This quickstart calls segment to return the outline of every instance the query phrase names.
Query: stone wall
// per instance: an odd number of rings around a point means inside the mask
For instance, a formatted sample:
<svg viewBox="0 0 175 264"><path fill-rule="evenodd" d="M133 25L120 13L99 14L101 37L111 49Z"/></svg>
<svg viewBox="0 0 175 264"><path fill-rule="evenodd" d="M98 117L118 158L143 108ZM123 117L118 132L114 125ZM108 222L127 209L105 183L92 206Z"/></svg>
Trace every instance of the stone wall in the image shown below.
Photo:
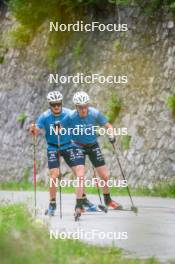
<svg viewBox="0 0 175 264"><path fill-rule="evenodd" d="M30 45L24 51L10 48L2 52L5 60L0 65L0 180L20 179L29 173L29 179L32 180L32 140L28 134L28 127L31 121L36 119L39 114L47 108L46 93L52 89L58 88L65 96L64 103L67 107L73 107L71 100L73 93L80 89L86 90L91 96L93 105L105 112L107 111L107 98L111 95L112 91L116 91L122 100L122 111L113 126L118 127L127 127L131 139L130 148L124 151L121 149L118 153L123 168L132 186L145 185L149 186L160 180L175 177L175 124L171 113L166 107L166 98L174 92L175 82L175 26L170 14L154 18L149 18L137 9L124 8L116 12L107 13L102 17L93 18L93 21L97 21L117 23L120 17L121 23L128 23L129 30L125 33L75 33L64 51L64 55L58 57L58 68L55 72L65 75L81 72L85 74L92 73L98 73L106 75L128 75L128 85L104 84L89 85L85 84L53 85L48 84L48 74L54 72L48 69L43 58L43 51L46 47L48 30L45 25L37 34ZM121 177L115 157L105 138L99 138L112 177ZM38 147L38 178L47 178L47 161L43 137L40 137ZM15 21L8 12L0 20L0 36L4 38ZM76 56L74 51L76 44L81 38L83 45L83 50L80 55ZM23 125L16 120L20 113L24 113L27 117ZM62 166L63 176L70 172L65 164ZM87 175L89 178L92 172L88 164L87 169Z"/></svg>

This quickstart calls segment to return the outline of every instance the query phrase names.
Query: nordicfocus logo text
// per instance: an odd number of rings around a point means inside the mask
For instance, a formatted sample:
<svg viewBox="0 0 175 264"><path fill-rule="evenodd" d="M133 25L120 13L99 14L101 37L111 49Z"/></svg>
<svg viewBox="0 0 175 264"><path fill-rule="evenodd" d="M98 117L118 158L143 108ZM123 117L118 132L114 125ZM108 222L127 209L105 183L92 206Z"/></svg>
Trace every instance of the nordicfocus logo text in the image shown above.
<svg viewBox="0 0 175 264"><path fill-rule="evenodd" d="M66 239L83 240L81 239L88 240L92 240L96 239L101 240L105 240L107 239L112 241L117 240L127 240L128 238L128 233L123 231L121 232L105 232L98 229L93 229L89 231L86 231L81 228L79 229L78 227L78 229L74 231L58 230L50 230L50 239L62 239L62 240Z"/></svg>
<svg viewBox="0 0 175 264"><path fill-rule="evenodd" d="M128 134L127 128L109 128L107 129L103 127L97 126L91 126L87 127L84 125L76 125L76 127L74 128L69 127L67 128L61 127L59 131L54 126L54 124L50 125L50 135L56 135L60 134L61 136L65 135L69 135L69 136L73 135L77 136L78 135L84 135L88 136L92 135L93 136L97 134L101 136L107 135L108 136L115 135L113 136L126 135Z"/></svg>
<svg viewBox="0 0 175 264"><path fill-rule="evenodd" d="M54 83L59 84L71 84L69 83L78 84L85 84L83 83L90 84L98 83L102 84L106 83L111 84L127 84L128 82L128 77L125 75L110 75L106 76L96 73L91 74L87 75L84 75L84 73L78 73L74 75L65 75L53 74L49 74L49 76L48 80L50 84Z"/></svg>
<svg viewBox="0 0 175 264"><path fill-rule="evenodd" d="M94 21L90 23L84 23L84 21L78 21L75 23L71 23L67 24L56 22L50 21L49 26L49 31L52 32L52 31L69 32L73 31L76 32L91 32L98 31L102 32L106 31L111 32L124 32L128 30L128 25L126 24L114 24L112 23L106 24L95 21Z"/></svg>
<svg viewBox="0 0 175 264"><path fill-rule="evenodd" d="M106 181L101 179L95 178L89 179L85 179L82 177L77 177L77 179L73 180L68 180L70 179L65 180L63 179L59 180L58 178L54 179L50 178L49 187L54 187L58 188L60 185L62 188L69 187L75 187L73 188L81 187L90 188L98 186L100 188L102 188L106 186L110 188L112 187L121 188L126 188L128 185L127 180L122 180L110 179Z"/></svg>

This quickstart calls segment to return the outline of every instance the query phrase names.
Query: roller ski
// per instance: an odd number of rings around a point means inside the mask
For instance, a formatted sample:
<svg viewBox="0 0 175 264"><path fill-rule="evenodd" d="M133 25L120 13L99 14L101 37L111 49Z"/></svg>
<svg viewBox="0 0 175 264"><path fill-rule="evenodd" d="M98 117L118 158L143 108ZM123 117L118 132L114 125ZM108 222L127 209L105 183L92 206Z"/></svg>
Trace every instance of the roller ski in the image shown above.
<svg viewBox="0 0 175 264"><path fill-rule="evenodd" d="M55 214L56 208L56 202L54 201L50 201L49 208L45 211L45 215L52 216L56 215Z"/></svg>
<svg viewBox="0 0 175 264"><path fill-rule="evenodd" d="M83 201L83 207L85 212L99 212L103 211L103 212L107 213L107 209L106 207L102 205L98 205L98 206L92 203L86 198L84 198Z"/></svg>
<svg viewBox="0 0 175 264"><path fill-rule="evenodd" d="M133 208L132 205L129 209L129 207L127 208L123 208L123 207L120 209L109 209L108 207L108 210L115 210L118 211L116 210L121 211L125 211L134 212L136 215L138 212L138 208L134 206Z"/></svg>
<svg viewBox="0 0 175 264"><path fill-rule="evenodd" d="M108 210L112 210L127 211L131 211L135 213L136 215L138 211L137 207L133 206L132 206L129 208L123 208L123 206L116 202L112 200L107 202L106 203L107 208L108 206Z"/></svg>

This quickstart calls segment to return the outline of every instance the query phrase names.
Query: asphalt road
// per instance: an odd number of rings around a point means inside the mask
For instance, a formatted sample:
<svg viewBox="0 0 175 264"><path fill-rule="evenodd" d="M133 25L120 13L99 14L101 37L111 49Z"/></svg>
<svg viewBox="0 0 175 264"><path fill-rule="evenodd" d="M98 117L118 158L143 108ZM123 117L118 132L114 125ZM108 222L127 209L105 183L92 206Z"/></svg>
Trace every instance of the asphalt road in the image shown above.
<svg viewBox="0 0 175 264"><path fill-rule="evenodd" d="M175 199L139 197L134 197L135 203L139 210L138 214L136 216L133 212L123 211L110 211L106 214L102 212L90 213L84 213L79 222L75 222L73 216L75 200L74 194L62 194L63 217L60 220L59 211L59 201L58 204L58 209L55 216L51 218L43 214L48 205L48 192L37 192L37 218L42 220L48 227L50 231L49 235L53 239L69 237L76 239L78 238L89 243L101 245L113 245L124 249L128 257L134 256L141 258L145 258L154 256L166 263L166 261L170 259L174 260L173 263L175 263ZM29 192L0 191L0 199L1 203L12 202L26 202L29 208L33 209L33 193ZM128 197L112 197L127 208L130 204ZM96 204L98 203L98 197L94 195L88 195L89 199Z"/></svg>

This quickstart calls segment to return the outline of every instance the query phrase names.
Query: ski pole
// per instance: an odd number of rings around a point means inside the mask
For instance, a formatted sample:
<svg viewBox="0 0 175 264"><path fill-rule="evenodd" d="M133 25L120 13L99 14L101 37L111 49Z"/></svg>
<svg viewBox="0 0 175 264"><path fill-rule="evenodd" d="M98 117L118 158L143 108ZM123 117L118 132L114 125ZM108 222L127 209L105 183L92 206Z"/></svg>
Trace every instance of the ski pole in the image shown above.
<svg viewBox="0 0 175 264"><path fill-rule="evenodd" d="M95 181L97 189L99 198L101 204L102 206L102 201L99 187L97 180L96 179L96 183ZM96 172L94 167L93 166L94 178L95 180L96 178Z"/></svg>
<svg viewBox="0 0 175 264"><path fill-rule="evenodd" d="M62 219L62 195L61 182L60 184L61 178L61 167L60 152L60 133L59 135L60 124L58 123L59 124L55 124L56 129L57 127L58 139L58 159L60 167L60 172L59 179L60 177L59 184L59 194L60 210L60 219Z"/></svg>
<svg viewBox="0 0 175 264"><path fill-rule="evenodd" d="M130 198L131 203L132 207L131 205L131 210L136 213L138 212L138 209L134 204L131 194L128 184L127 186L127 191ZM113 148L114 152L116 155L117 160L121 173L124 180L126 181L126 178L124 173L119 159L117 155L116 150L114 143L112 143Z"/></svg>
<svg viewBox="0 0 175 264"><path fill-rule="evenodd" d="M107 213L108 210L107 207L102 204L102 202L100 190L97 179L95 182L96 184L97 189L100 202L100 205L98 205L99 209L106 213ZM96 178L96 172L94 167L93 166L94 178L95 180Z"/></svg>
<svg viewBox="0 0 175 264"><path fill-rule="evenodd" d="M34 214L36 218L36 176L37 170L36 166L37 168L36 163L36 149L37 141L37 137L34 133L33 140L33 173L34 189Z"/></svg>

